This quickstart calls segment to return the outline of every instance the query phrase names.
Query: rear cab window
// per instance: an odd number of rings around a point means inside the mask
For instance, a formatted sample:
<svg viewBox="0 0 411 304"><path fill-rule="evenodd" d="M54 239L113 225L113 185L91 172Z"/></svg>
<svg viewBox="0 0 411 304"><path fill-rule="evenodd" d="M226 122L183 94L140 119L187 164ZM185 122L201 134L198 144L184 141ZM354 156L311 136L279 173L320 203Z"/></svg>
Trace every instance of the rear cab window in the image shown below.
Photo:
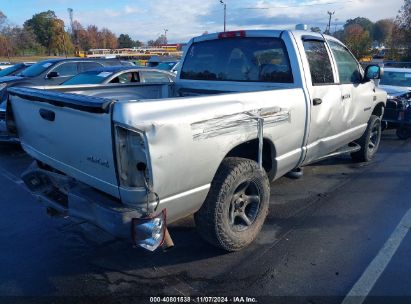
<svg viewBox="0 0 411 304"><path fill-rule="evenodd" d="M187 52L181 72L180 79L197 80L221 81L254 82L293 83L293 77L291 69L290 62L284 43L281 39L272 37L238 37L222 39L202 41L193 43Z"/></svg>

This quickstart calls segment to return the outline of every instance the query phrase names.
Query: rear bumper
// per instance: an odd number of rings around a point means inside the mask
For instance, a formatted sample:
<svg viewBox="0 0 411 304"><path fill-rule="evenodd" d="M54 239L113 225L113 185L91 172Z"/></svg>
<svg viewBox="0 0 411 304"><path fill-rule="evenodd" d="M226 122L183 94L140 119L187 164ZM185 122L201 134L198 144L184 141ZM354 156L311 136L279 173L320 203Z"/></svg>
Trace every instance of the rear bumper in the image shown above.
<svg viewBox="0 0 411 304"><path fill-rule="evenodd" d="M23 173L22 179L33 195L47 207L52 208L64 215L74 217L94 224L109 233L117 237L124 238L131 238L132 220L143 217L142 213L134 209L125 207L121 202L116 199L102 193L93 188L72 179L64 175L40 169L34 162L31 167Z"/></svg>

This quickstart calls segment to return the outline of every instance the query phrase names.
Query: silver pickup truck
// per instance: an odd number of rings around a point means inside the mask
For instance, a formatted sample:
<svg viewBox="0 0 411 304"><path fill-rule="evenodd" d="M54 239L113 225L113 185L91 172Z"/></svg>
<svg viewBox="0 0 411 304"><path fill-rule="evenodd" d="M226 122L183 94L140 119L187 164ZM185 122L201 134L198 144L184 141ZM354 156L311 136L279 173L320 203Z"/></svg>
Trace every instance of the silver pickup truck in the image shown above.
<svg viewBox="0 0 411 304"><path fill-rule="evenodd" d="M10 88L7 110L8 130L18 135L24 150L37 161L21 176L31 192L45 203L48 208L57 212L86 220L119 237L131 238L136 245L153 250L163 243L171 244L166 224L193 214L200 235L211 244L229 251L240 250L252 242L260 231L268 211L271 181L294 169L330 156L349 152L355 161L369 161L379 148L382 118L387 94L375 86L374 80L380 78L379 66L370 66L364 71L346 47L333 37L304 31L271 31L259 30L217 33L194 38L189 42L175 84L134 85L134 98L126 94L113 97L112 87L92 91L72 88L69 94L56 89Z"/></svg>

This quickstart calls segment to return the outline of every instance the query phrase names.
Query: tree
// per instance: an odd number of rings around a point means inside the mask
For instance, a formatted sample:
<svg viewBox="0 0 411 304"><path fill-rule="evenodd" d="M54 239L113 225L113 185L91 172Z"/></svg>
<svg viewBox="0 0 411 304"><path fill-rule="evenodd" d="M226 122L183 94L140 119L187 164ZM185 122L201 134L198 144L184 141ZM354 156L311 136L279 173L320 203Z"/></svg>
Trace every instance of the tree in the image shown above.
<svg viewBox="0 0 411 304"><path fill-rule="evenodd" d="M318 27L311 27L311 29L309 29L313 32L316 32L321 33L321 29Z"/></svg>
<svg viewBox="0 0 411 304"><path fill-rule="evenodd" d="M344 30L342 30L340 29L333 33L333 36L338 39L342 41L344 41L345 37L344 34L345 36Z"/></svg>
<svg viewBox="0 0 411 304"><path fill-rule="evenodd" d="M155 45L155 41L153 40L149 40L147 43L148 46L154 46Z"/></svg>
<svg viewBox="0 0 411 304"><path fill-rule="evenodd" d="M134 46L134 42L128 34L120 34L118 38L118 47L121 48L132 48Z"/></svg>
<svg viewBox="0 0 411 304"><path fill-rule="evenodd" d="M344 40L347 46L358 59L364 56L369 54L371 46L371 41L369 32L365 30L361 25L357 24L352 24L344 28Z"/></svg>
<svg viewBox="0 0 411 304"><path fill-rule="evenodd" d="M65 31L64 26L64 21L56 18L51 21L51 36L49 48L49 52L53 53L54 55L58 55L62 54L66 55L73 52L73 45L70 38L69 34Z"/></svg>
<svg viewBox="0 0 411 304"><path fill-rule="evenodd" d="M155 46L166 45L167 43L167 39L165 35L161 35L155 40L154 44Z"/></svg>
<svg viewBox="0 0 411 304"><path fill-rule="evenodd" d="M98 44L99 37L98 30L97 26L93 25L89 25L87 28L88 50L89 49L94 49L99 47Z"/></svg>
<svg viewBox="0 0 411 304"><path fill-rule="evenodd" d="M46 48L47 48L50 55L51 51L50 46L53 33L53 21L57 18L54 11L50 10L49 11L43 12L33 15L31 19L27 20L24 24L24 28L31 28L34 33L38 42Z"/></svg>
<svg viewBox="0 0 411 304"><path fill-rule="evenodd" d="M368 31L370 37L373 38L374 28L374 23L368 19L363 17L355 17L357 18L347 20L344 26L344 30L349 26L355 24L356 24L360 25L363 29L364 31Z"/></svg>
<svg viewBox="0 0 411 304"><path fill-rule="evenodd" d="M392 34L394 27L394 23L393 19L384 19L376 22L374 26L374 40L378 41L378 42L386 44L390 44L392 38Z"/></svg>
<svg viewBox="0 0 411 304"><path fill-rule="evenodd" d="M8 40L5 36L0 34L0 56L5 56L9 57L11 55L10 52L10 44Z"/></svg>
<svg viewBox="0 0 411 304"><path fill-rule="evenodd" d="M116 35L112 32L106 28L104 28L100 31L102 32L98 32L98 44L100 48L109 49L116 49L118 46L118 41Z"/></svg>
<svg viewBox="0 0 411 304"><path fill-rule="evenodd" d="M395 20L395 23L393 31L393 39L396 43L397 47L404 49L404 59L411 60L411 0L404 0L404 3L400 10L398 15Z"/></svg>
<svg viewBox="0 0 411 304"><path fill-rule="evenodd" d="M2 31L5 38L8 40L9 50L12 55L25 55L35 53L44 53L44 48L36 40L36 38L33 32L30 28L23 28L15 26L16 27L7 27Z"/></svg>
<svg viewBox="0 0 411 304"><path fill-rule="evenodd" d="M4 27L7 21L7 17L1 10L0 13L0 29L3 28L3 25Z"/></svg>
<svg viewBox="0 0 411 304"><path fill-rule="evenodd" d="M79 22L75 20L73 23L73 32L75 32L75 37L77 41L73 41L73 42L79 50L86 50L90 49L90 42L88 38L88 32Z"/></svg>
<svg viewBox="0 0 411 304"><path fill-rule="evenodd" d="M133 41L133 47L139 47L143 46L143 42L142 42L138 40L134 40L136 41Z"/></svg>

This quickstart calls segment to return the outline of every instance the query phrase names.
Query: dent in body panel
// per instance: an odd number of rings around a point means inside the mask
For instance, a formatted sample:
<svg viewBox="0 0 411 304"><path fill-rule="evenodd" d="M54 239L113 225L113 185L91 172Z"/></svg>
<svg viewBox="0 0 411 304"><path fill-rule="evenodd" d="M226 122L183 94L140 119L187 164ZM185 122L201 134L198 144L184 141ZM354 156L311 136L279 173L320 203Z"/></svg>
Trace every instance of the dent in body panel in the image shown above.
<svg viewBox="0 0 411 304"><path fill-rule="evenodd" d="M265 128L286 121L290 122L291 118L290 109L288 109L277 107L271 107L269 108L265 108L231 114L215 117L211 119L195 122L190 125L193 133L193 141L201 140L229 134L236 134L253 130L258 129L258 122L257 118L263 119Z"/></svg>

